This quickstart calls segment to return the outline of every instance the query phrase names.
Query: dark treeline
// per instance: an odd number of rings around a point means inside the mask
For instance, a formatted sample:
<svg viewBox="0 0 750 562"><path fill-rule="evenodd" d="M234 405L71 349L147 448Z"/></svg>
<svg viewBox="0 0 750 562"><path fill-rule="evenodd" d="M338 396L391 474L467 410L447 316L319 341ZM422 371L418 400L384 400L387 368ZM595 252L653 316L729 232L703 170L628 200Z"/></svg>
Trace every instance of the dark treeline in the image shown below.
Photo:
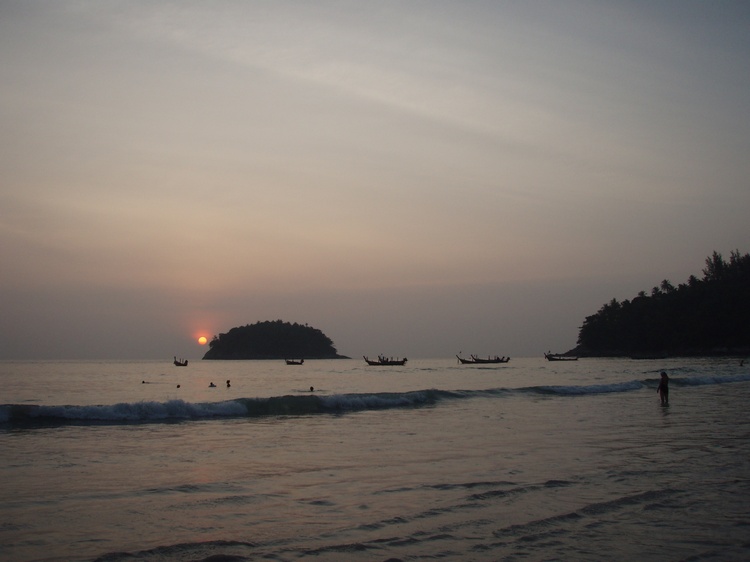
<svg viewBox="0 0 750 562"><path fill-rule="evenodd" d="M283 359L287 358L322 359L340 358L331 339L318 329L309 326L277 320L260 322L250 325L234 328L213 338L203 359Z"/></svg>
<svg viewBox="0 0 750 562"><path fill-rule="evenodd" d="M738 251L733 251L728 262L717 251L707 258L702 280L691 275L687 282L676 287L666 279L648 295L642 291L633 299L619 302L615 299L606 304L595 314L587 317L580 329L577 348L569 353L585 356L670 356L746 354L750 351L750 254L741 255Z"/></svg>

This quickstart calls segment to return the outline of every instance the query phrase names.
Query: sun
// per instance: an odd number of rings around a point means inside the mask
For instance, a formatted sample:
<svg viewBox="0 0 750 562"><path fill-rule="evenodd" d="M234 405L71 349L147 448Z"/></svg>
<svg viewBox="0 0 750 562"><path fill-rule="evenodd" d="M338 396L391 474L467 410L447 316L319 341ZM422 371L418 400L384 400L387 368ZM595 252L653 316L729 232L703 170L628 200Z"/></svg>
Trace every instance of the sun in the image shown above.
<svg viewBox="0 0 750 562"><path fill-rule="evenodd" d="M205 345L207 342L207 338L204 336L200 336L197 341L201 345Z"/></svg>

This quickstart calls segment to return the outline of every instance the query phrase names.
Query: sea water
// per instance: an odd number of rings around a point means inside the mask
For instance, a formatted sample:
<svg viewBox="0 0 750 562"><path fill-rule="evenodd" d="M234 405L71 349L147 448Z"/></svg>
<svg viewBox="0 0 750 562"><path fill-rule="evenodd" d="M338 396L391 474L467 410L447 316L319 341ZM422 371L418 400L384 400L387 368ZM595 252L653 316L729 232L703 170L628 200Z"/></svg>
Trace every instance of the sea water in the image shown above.
<svg viewBox="0 0 750 562"><path fill-rule="evenodd" d="M371 367L362 360L308 361L297 367L278 361L191 361L187 367L175 367L169 362L0 362L0 560L100 560L104 561L291 560L745 560L750 559L750 422L745 410L750 394L750 369L735 359L677 359L653 361L594 359L555 363L539 358L515 358L503 365L458 365L456 359L410 360L405 366ZM656 390L661 369L670 374L670 405L661 407Z"/></svg>

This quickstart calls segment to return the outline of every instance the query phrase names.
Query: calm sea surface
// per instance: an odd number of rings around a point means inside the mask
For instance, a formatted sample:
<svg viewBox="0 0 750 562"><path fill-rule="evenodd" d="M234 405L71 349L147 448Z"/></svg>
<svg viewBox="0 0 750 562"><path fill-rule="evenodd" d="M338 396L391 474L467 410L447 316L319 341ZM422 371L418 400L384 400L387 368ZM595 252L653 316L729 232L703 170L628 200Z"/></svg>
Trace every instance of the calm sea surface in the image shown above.
<svg viewBox="0 0 750 562"><path fill-rule="evenodd" d="M347 560L750 560L750 367L734 359L679 359L652 361L582 359L576 362L550 363L541 358L517 358L497 366L458 365L455 359L411 360L403 367L369 367L362 360L310 361L291 367L280 361L197 361L176 368L170 362L0 362L0 559L7 561L58 560L116 561ZM670 406L661 407L655 391L661 369L670 374Z"/></svg>

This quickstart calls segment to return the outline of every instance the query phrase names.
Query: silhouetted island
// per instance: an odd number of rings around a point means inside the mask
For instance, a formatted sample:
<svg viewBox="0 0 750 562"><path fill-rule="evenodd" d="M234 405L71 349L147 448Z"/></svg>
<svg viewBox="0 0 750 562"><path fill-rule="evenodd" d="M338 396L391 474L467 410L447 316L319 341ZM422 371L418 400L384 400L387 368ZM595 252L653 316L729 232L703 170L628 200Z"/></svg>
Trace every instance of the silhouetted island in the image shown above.
<svg viewBox="0 0 750 562"><path fill-rule="evenodd" d="M241 327L236 327L213 338L203 359L232 360L276 359L294 358L315 359L331 359L348 358L338 354L331 339L318 329L309 326L275 320L259 322Z"/></svg>
<svg viewBox="0 0 750 562"><path fill-rule="evenodd" d="M593 315L586 317L580 329L577 346L565 355L609 357L622 356L637 358L660 358L672 356L750 355L750 254L741 255L738 251L733 251L728 262L717 251L707 258L702 280L690 275L687 283L674 287L667 279L652 289L650 296L642 291L634 299L621 302L613 299Z"/></svg>

